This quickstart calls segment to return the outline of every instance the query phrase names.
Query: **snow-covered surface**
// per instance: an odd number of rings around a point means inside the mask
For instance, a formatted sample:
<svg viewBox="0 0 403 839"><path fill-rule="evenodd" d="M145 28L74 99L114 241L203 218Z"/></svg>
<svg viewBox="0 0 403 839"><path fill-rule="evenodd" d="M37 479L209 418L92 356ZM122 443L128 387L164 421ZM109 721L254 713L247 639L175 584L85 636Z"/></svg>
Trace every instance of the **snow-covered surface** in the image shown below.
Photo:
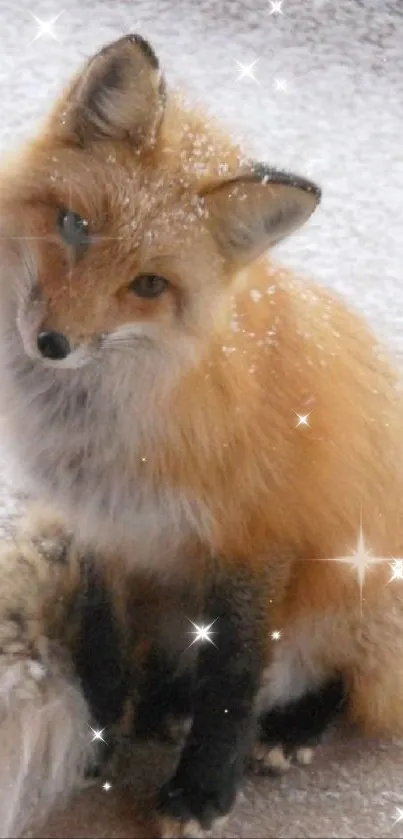
<svg viewBox="0 0 403 839"><path fill-rule="evenodd" d="M138 31L152 42L166 69L168 82L181 83L210 105L245 142L255 155L279 167L289 167L316 180L323 188L323 204L305 228L277 250L277 257L342 292L363 311L400 358L403 352L403 0L282 0L282 14L268 14L274 5L268 0L69 0L64 4L51 0L21 0L17 3L0 1L0 152L9 149L31 133L58 91L81 61L107 42L129 31ZM13 480L3 446L1 453L0 525L6 525L19 506L12 492ZM382 801L373 802L374 837L389 829L394 815L380 819ZM359 822L333 824L332 836L361 836ZM403 769L397 767L388 780L391 801L398 803ZM58 41L46 34L37 37L41 23L57 16L53 29ZM254 63L255 80L241 75L238 63ZM362 806L371 807L365 792L365 772L359 781ZM253 834L253 807L247 832L238 835L270 835L269 830ZM344 805L329 797L328 814ZM292 835L311 835L301 822ZM261 820L264 802L257 789ZM355 765L350 756L348 765L353 777ZM294 793L290 779L290 804ZM392 832L397 837L400 824Z"/></svg>

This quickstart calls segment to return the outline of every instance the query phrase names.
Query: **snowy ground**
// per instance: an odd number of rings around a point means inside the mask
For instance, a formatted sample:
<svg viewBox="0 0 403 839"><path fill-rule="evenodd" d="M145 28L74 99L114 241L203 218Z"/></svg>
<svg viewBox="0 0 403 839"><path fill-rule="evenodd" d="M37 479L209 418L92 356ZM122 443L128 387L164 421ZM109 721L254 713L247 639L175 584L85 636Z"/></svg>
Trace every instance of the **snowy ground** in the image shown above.
<svg viewBox="0 0 403 839"><path fill-rule="evenodd" d="M285 0L275 3L264 0L70 0L64 5L52 0L22 0L18 3L0 1L0 82L1 104L0 150L6 150L30 133L59 89L83 59L106 42L128 31L138 31L152 42L166 69L168 82L185 84L227 122L257 156L279 167L288 167L317 180L323 188L323 204L303 231L278 248L277 256L343 293L363 311L401 359L403 350L403 0ZM16 508L11 489L13 480L4 455L0 462L4 477L0 503L0 523L5 524ZM40 32L40 22L58 16L52 30L58 40ZM254 78L242 77L238 62L248 65L254 62Z"/></svg>

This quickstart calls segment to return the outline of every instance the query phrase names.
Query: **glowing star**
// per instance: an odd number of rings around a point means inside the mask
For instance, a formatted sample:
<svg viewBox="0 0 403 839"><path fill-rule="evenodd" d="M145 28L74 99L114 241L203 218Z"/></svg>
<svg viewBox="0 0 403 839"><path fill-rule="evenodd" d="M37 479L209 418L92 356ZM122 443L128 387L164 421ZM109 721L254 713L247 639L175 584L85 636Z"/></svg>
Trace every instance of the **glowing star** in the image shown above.
<svg viewBox="0 0 403 839"><path fill-rule="evenodd" d="M393 827L398 823L402 821L403 821L403 809L396 806L397 816L392 827Z"/></svg>
<svg viewBox="0 0 403 839"><path fill-rule="evenodd" d="M241 71L240 75L237 77L237 81L243 78L250 78L258 83L258 81L254 75L253 71L255 66L257 63L258 59L257 59L249 64L244 64L238 61L236 62L238 65Z"/></svg>
<svg viewBox="0 0 403 839"><path fill-rule="evenodd" d="M63 12L59 12L55 17L47 21L43 21L32 12L31 13L32 16L39 25L39 29L37 33L30 43L34 42L44 35L48 35L55 40L60 40L57 36L53 31L52 28L56 22Z"/></svg>
<svg viewBox="0 0 403 839"><path fill-rule="evenodd" d="M91 742L97 741L101 741L105 743L106 743L106 741L103 736L103 732L105 731L105 728L104 728L100 730L96 730L91 727L90 727L92 732L93 732L94 737L93 735Z"/></svg>
<svg viewBox="0 0 403 839"><path fill-rule="evenodd" d="M281 78L275 78L274 81L274 86L276 91L279 91L286 92L288 88L287 82L285 79Z"/></svg>
<svg viewBox="0 0 403 839"><path fill-rule="evenodd" d="M305 415L301 415L296 412L295 412L298 419L298 422L296 423L296 427L298 427L302 425L305 426L310 427L309 424L308 420L311 412Z"/></svg>
<svg viewBox="0 0 403 839"><path fill-rule="evenodd" d="M284 0L269 0L271 8L268 12L269 16L276 15L281 15L283 14L282 7Z"/></svg>
<svg viewBox="0 0 403 839"><path fill-rule="evenodd" d="M281 632L279 631L273 631L271 634L271 639L274 641L280 640L281 636Z"/></svg>
<svg viewBox="0 0 403 839"><path fill-rule="evenodd" d="M201 641L207 641L215 646L217 646L211 638L211 628L218 619L217 618L213 621L207 626L202 625L198 625L189 619L192 624L196 629L190 633L195 635L194 639L189 645L189 647L195 643Z"/></svg>
<svg viewBox="0 0 403 839"><path fill-rule="evenodd" d="M112 785L107 781L103 784L102 788L106 791L108 791L110 790Z"/></svg>
<svg viewBox="0 0 403 839"><path fill-rule="evenodd" d="M387 561L391 560L383 557L374 557L368 549L365 542L361 523L357 541L357 545L355 551L350 556L346 556L328 559L327 561L333 561L349 565L356 571L360 592L360 601L362 606L362 595L366 572L372 566Z"/></svg>
<svg viewBox="0 0 403 839"><path fill-rule="evenodd" d="M389 562L392 573L392 575L389 581L390 582L397 579L399 580L403 580L403 559L395 559Z"/></svg>

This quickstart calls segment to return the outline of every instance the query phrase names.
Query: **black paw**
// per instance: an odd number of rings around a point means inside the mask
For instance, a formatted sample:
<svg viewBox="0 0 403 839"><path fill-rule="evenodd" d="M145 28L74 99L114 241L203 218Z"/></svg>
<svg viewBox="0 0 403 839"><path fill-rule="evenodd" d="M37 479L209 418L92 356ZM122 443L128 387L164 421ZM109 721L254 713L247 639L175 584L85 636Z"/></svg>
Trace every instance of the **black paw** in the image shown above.
<svg viewBox="0 0 403 839"><path fill-rule="evenodd" d="M210 830L228 814L235 800L237 784L237 773L233 766L227 769L223 769L219 776L210 777L206 774L203 779L192 778L191 773L187 779L175 777L163 785L159 792L158 807L160 816L161 836L166 837L188 837L203 836L203 831Z"/></svg>
<svg viewBox="0 0 403 839"><path fill-rule="evenodd" d="M319 743L324 733L344 703L345 695L342 679L334 679L283 707L272 710L263 714L260 719L258 738L253 747L248 761L256 771L278 774L288 770L293 762L303 765L311 764L314 754L314 749Z"/></svg>
<svg viewBox="0 0 403 839"><path fill-rule="evenodd" d="M188 720L192 713L193 676L191 672L178 673L163 650L153 649L150 654L147 663L144 681L141 687L140 698L136 708L134 731L136 740L155 739L170 743L177 743L181 741L187 732Z"/></svg>

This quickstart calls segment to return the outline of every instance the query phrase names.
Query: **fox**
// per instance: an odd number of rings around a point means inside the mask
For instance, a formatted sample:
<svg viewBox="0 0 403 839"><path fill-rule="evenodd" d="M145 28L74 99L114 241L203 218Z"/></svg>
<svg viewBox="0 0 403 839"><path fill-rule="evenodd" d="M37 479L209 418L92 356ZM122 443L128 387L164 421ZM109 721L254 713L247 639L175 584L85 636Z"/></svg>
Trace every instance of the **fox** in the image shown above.
<svg viewBox="0 0 403 839"><path fill-rule="evenodd" d="M0 692L2 752L0 802L0 828L2 837L37 835L52 812L73 803L73 794L90 785L123 773L118 761L123 747L133 749L141 741L152 739L181 748L191 723L197 684L195 680L197 657L184 624L192 610L192 591L163 585L155 574L115 575L111 555L103 558L83 549L54 510L33 502L15 528L12 539L0 543L1 586L0 591ZM293 761L301 765L311 762L314 747L343 704L344 696L342 683L333 680L295 702L261 716L246 759L249 771L273 775L289 770ZM155 836L155 817L148 811L151 833ZM115 566L120 556L113 556Z"/></svg>
<svg viewBox="0 0 403 839"><path fill-rule="evenodd" d="M0 689L2 756L1 766L0 829L2 837L20 837L33 829L41 830L51 811L68 803L73 793L99 777L113 755L118 740L131 734L134 707L138 704L141 673L154 618L159 614L156 602L153 609L152 589L145 597L145 580L136 580L135 593L122 577L117 579L103 572L90 553L81 550L62 520L44 506L32 504L18 525L11 541L5 539L0 547L1 586L0 597L1 678Z"/></svg>
<svg viewBox="0 0 403 839"><path fill-rule="evenodd" d="M0 323L1 409L9 448L33 497L53 509L84 554L94 557L94 566L134 587L143 574L153 581L126 616L132 620L159 586L178 607L178 627L193 619L196 634L191 723L175 771L159 790L157 805L161 837L200 835L227 817L235 803L258 720L262 735L256 755L261 765L283 764L322 728L343 700L347 717L371 737L402 733L403 669L399 639L403 621L402 590L392 562L402 556L403 402L400 374L361 315L333 293L271 260L271 248L306 223L320 203L321 190L313 181L253 160L210 115L168 86L152 45L135 33L106 45L77 71L34 138L4 164L0 176ZM164 596L154 606L164 633ZM8 658L2 665L4 681L8 681ZM69 701L61 684L61 703ZM176 609L167 610L174 624Z"/></svg>

